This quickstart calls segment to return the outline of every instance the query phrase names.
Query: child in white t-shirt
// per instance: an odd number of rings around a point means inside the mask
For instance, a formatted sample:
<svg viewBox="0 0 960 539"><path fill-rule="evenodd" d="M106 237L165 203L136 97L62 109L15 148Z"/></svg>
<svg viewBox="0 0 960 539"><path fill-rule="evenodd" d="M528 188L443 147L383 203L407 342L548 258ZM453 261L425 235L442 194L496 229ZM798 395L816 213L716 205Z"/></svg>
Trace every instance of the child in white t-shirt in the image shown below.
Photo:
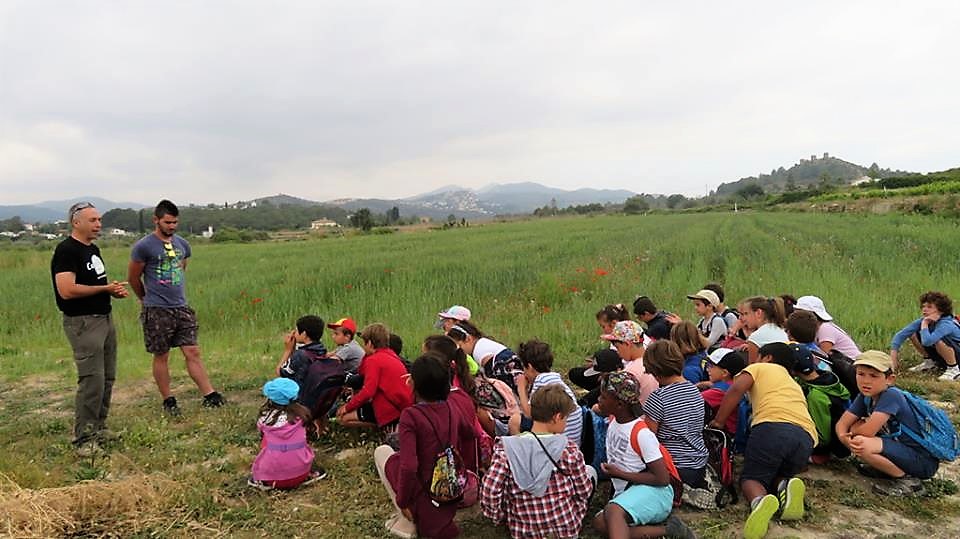
<svg viewBox="0 0 960 539"><path fill-rule="evenodd" d="M641 390L639 381L630 373L623 370L603 375L598 403L602 415L613 415L607 432L606 445L608 462L600 466L611 479L614 489L613 499L594 517L593 526L607 537L649 536L694 537L693 533L679 518L670 515L675 497L670 478L676 471L671 472L672 463L662 449L655 435L646 427L639 402Z"/></svg>

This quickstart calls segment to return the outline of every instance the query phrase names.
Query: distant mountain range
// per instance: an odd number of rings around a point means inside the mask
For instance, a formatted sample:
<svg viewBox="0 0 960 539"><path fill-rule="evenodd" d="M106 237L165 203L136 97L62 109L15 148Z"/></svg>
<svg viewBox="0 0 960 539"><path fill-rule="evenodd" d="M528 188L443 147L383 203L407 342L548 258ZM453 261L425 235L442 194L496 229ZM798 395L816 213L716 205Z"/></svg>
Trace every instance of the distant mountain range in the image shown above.
<svg viewBox="0 0 960 539"><path fill-rule="evenodd" d="M559 209L571 205L621 203L636 193L625 190L581 189L571 191L549 187L537 183L523 182L521 183L493 184L477 190L453 186L448 186L415 196L401 199L343 199L327 201L316 201L280 194L239 202L231 206L242 208L267 203L277 206L285 205L308 206L320 205L338 207L350 211L365 207L376 213L383 213L396 206L402 216L421 216L436 219L445 219L452 214L458 218L481 219L508 214L527 214L539 207L555 204ZM65 214L70 205L81 200L91 201L103 213L115 208L141 209L150 206L142 203L124 202L115 202L95 197L87 197L68 200L50 201L29 205L0 206L0 220L18 216L25 222L49 222L65 219Z"/></svg>
<svg viewBox="0 0 960 539"><path fill-rule="evenodd" d="M573 205L621 203L636 193L627 190L581 189L571 191L549 187L533 182L493 184L477 190L449 186L411 197L395 200L373 199L342 199L325 202L351 211L365 207L374 212L382 213L396 206L404 216L415 215L441 219L451 214L469 219L486 218L509 214L527 214L539 207L554 205L561 208Z"/></svg>
<svg viewBox="0 0 960 539"><path fill-rule="evenodd" d="M8 219L18 215L22 221L30 223L35 222L53 222L59 220L66 220L69 207L75 203L83 201L91 202L103 213L116 208L142 209L149 206L145 204L130 202L115 202L97 197L80 197L71 199L46 201L29 205L0 205L0 219Z"/></svg>
<svg viewBox="0 0 960 539"><path fill-rule="evenodd" d="M628 190L592 189L563 190L531 182L492 184L477 190L450 185L414 196L400 199L342 199L326 201L315 201L282 194L238 202L230 206L240 209L266 203L275 205L315 206L319 205L341 208L349 212L366 207L375 213L384 213L397 206L402 217L418 216L444 220L451 214L457 218L488 219L498 215L529 214L539 207L552 206L563 208L576 205L622 203L637 193ZM867 167L848 162L824 153L821 158L815 155L787 168L781 167L771 170L770 174L761 174L719 184L714 195L726 196L752 185L760 186L767 194L805 188L823 183L848 184L866 176L877 178L910 175L908 172L880 168L875 163ZM90 197L74 199L50 201L29 205L0 206L0 220L18 216L25 222L48 222L65 219L66 208L78 200L90 200L104 213L115 208L141 209L149 205L133 202L114 202L100 198Z"/></svg>

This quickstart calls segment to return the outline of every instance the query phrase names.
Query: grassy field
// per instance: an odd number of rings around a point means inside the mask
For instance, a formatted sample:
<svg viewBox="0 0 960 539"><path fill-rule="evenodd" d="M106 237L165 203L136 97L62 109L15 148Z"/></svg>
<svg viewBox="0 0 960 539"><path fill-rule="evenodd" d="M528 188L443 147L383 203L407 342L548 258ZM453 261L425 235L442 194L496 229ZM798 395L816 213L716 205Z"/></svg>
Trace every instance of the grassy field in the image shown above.
<svg viewBox="0 0 960 539"><path fill-rule="evenodd" d="M638 294L650 295L661 307L693 317L687 295L709 280L724 283L730 303L753 294L818 294L841 324L865 348L885 348L895 331L918 314L917 295L932 288L960 297L960 229L955 222L932 217L828 215L801 213L745 213L555 219L422 232L241 245L196 244L188 273L188 296L199 317L204 357L215 383L231 403L222 410L204 410L180 362L172 361L175 388L185 415L174 422L162 416L138 325L135 300L115 301L114 312L120 338L119 377L110 427L124 435L106 458L77 460L69 445L75 370L51 292L49 261L52 250L0 249L0 292L7 302L0 315L0 510L30 510L0 523L0 534L72 535L142 535L380 537L389 506L369 459L377 440L338 430L316 445L319 461L330 470L330 479L304 490L285 494L250 492L243 482L259 443L254 425L261 384L268 378L282 350L282 335L300 314L315 313L330 321L349 314L361 325L382 320L404 339L411 356L431 329L436 311L455 303L468 305L483 331L510 346L535 335L553 344L561 372L575 365L600 345L593 315L605 302L629 302ZM955 465L929 486L943 496L904 501L878 498L844 461L809 471L809 516L802 524L773 528L770 536L826 536L839 526L851 536L953 536L960 525ZM683 513L702 536L734 537L747 511L743 503L722 513ZM939 401L956 402L958 385L905 375L900 385ZM508 537L474 512L466 513L463 528L467 537ZM104 253L110 278L125 279L128 249L105 246ZM873 522L871 510L883 508L886 520Z"/></svg>

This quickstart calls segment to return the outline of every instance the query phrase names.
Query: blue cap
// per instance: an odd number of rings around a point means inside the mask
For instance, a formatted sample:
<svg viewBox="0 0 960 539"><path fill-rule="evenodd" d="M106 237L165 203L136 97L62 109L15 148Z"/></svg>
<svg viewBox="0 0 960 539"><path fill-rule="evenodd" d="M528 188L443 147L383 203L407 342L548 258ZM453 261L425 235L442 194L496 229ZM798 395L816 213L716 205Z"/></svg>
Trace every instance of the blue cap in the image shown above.
<svg viewBox="0 0 960 539"><path fill-rule="evenodd" d="M274 403L283 406L288 404L297 398L299 391L299 385L291 379L279 377L266 383L263 388L263 392L264 396Z"/></svg>

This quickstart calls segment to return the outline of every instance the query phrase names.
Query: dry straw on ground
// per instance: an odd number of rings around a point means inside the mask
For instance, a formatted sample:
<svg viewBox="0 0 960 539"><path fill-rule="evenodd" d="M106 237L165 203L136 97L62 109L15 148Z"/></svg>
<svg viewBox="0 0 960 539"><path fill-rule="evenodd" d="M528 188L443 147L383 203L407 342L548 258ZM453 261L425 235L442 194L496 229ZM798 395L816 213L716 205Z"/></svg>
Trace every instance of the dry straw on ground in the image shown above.
<svg viewBox="0 0 960 539"><path fill-rule="evenodd" d="M170 504L177 486L175 482L157 474L140 474L113 481L85 481L71 486L39 489L24 489L6 475L0 475L0 513L3 517L0 527L0 537L50 537L67 535L110 536L122 530L125 535L150 527L155 527L168 518L163 512Z"/></svg>

